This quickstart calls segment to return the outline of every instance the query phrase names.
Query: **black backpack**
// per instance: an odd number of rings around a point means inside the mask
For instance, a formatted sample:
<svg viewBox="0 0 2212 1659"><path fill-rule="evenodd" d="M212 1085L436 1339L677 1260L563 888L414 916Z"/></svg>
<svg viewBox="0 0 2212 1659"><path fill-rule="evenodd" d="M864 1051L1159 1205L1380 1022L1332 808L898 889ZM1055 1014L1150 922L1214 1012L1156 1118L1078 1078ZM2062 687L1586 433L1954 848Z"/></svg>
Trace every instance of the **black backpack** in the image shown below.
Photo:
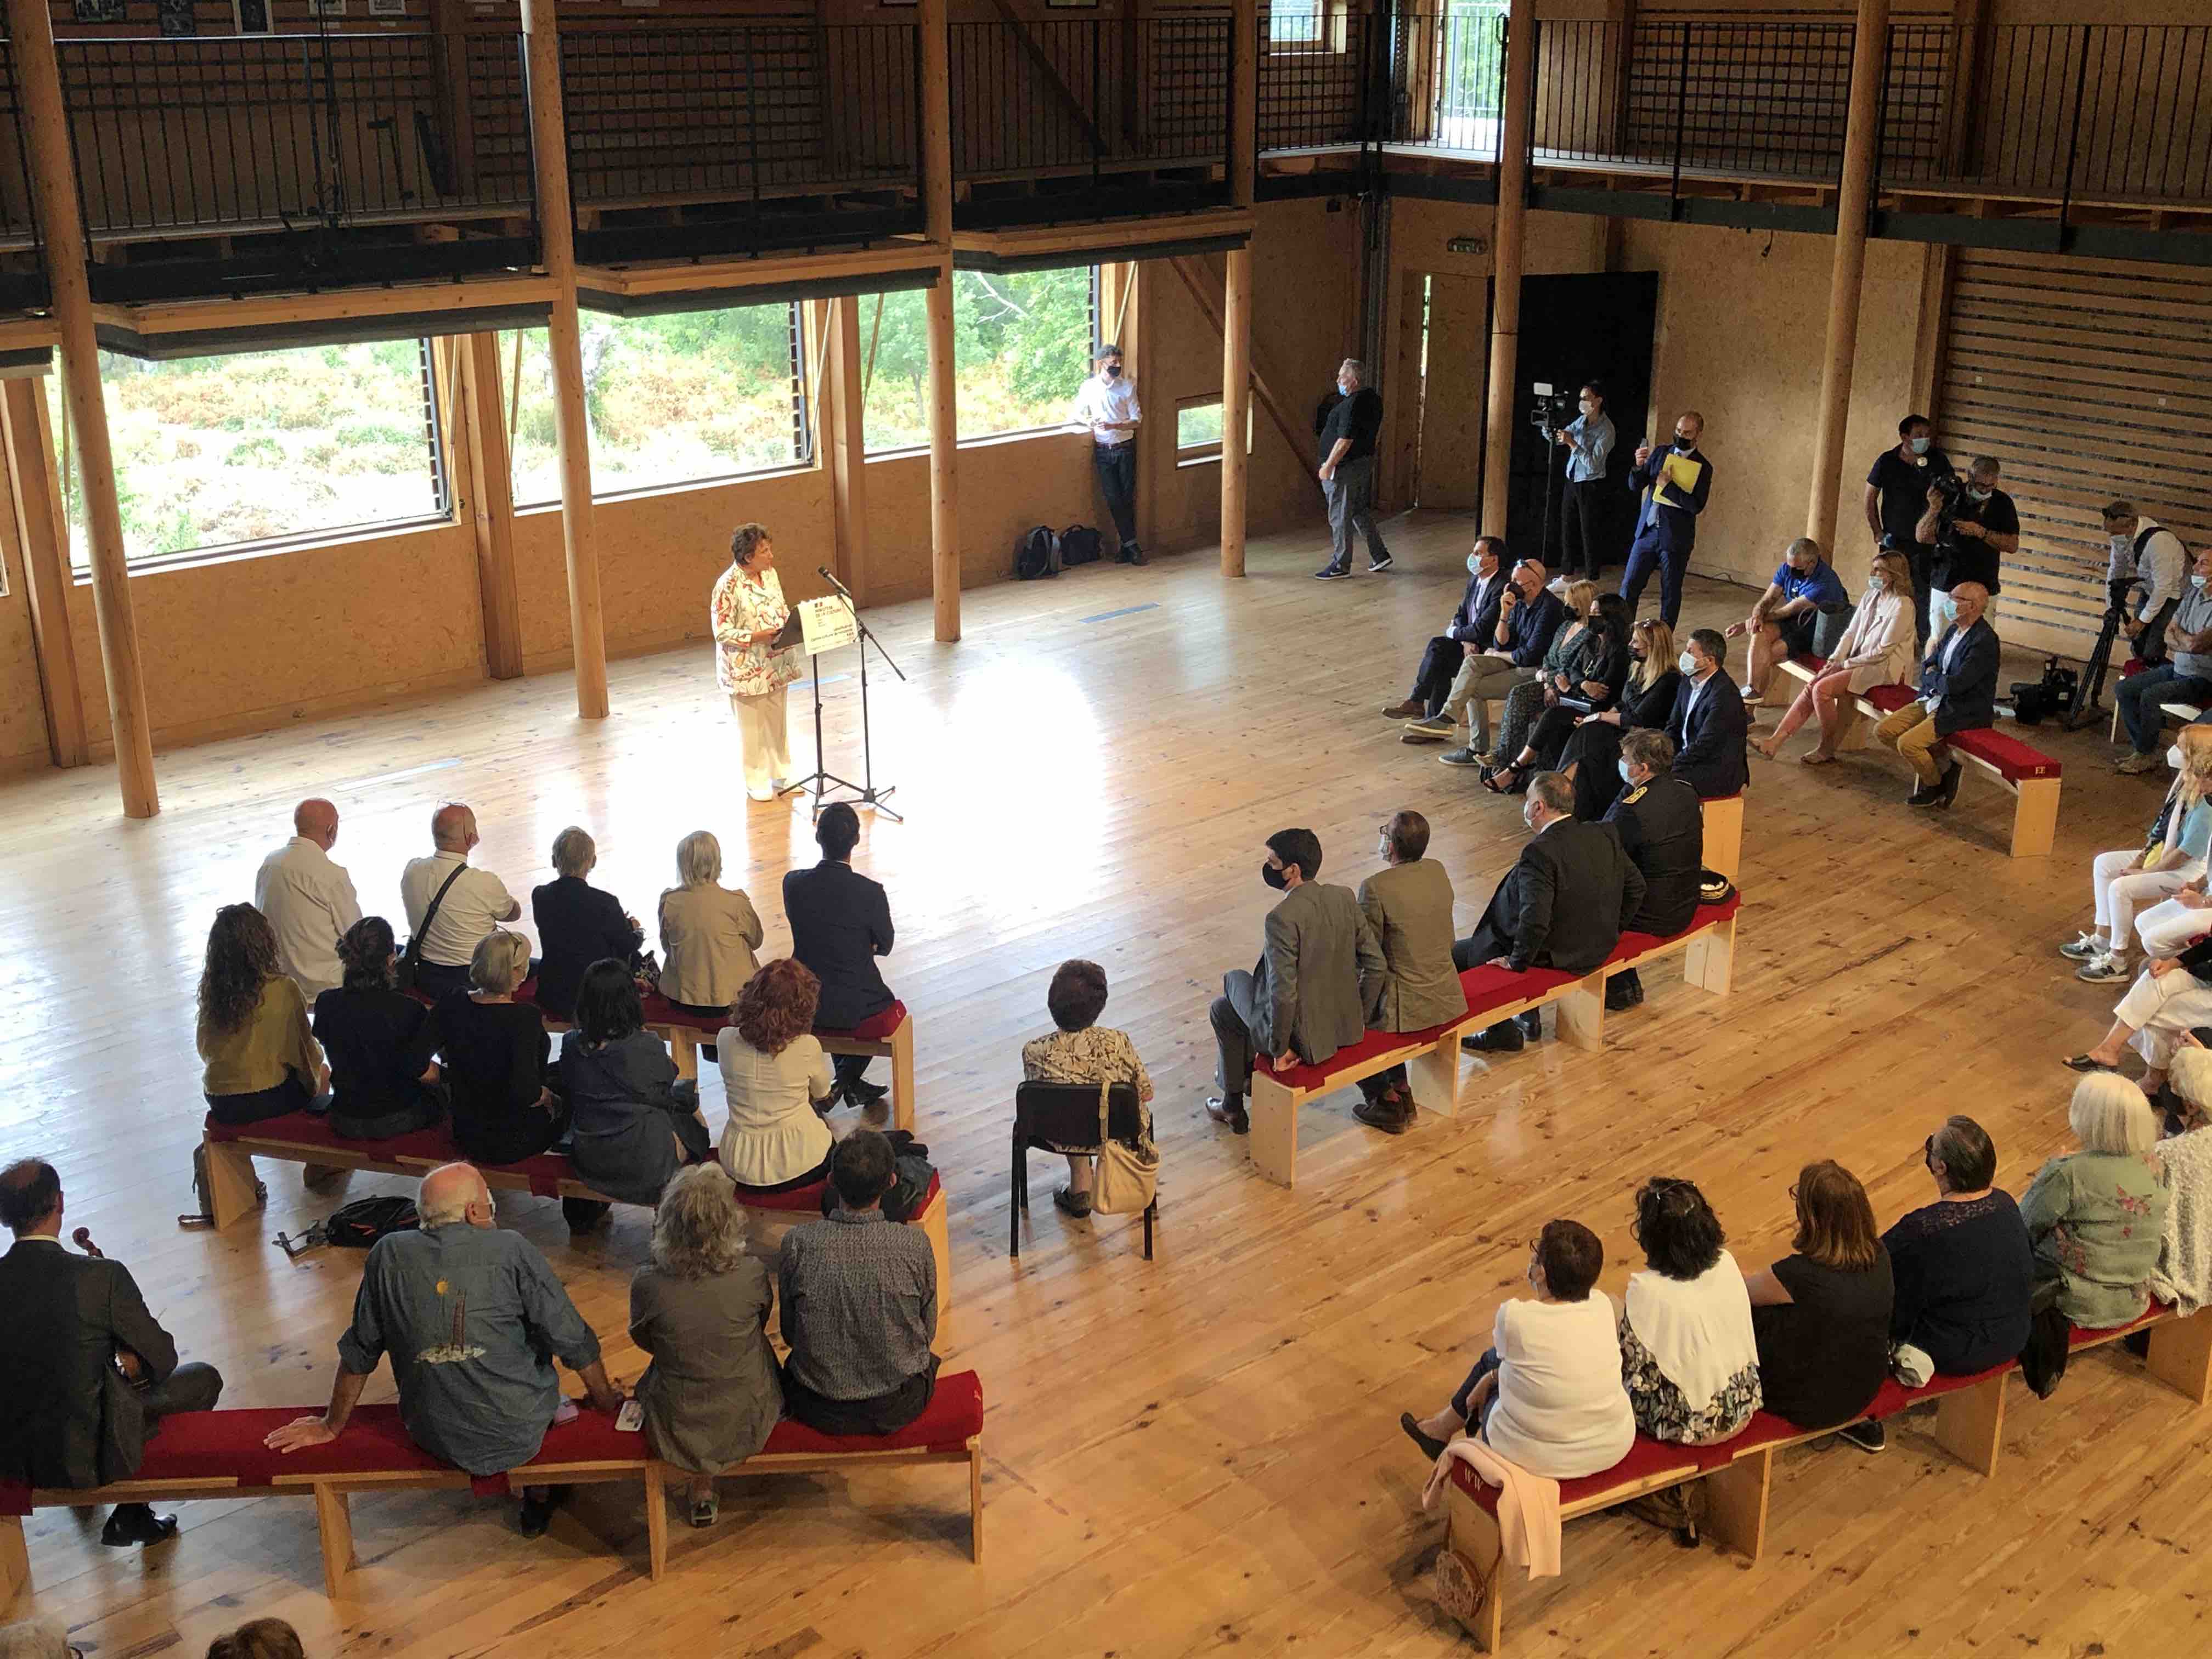
<svg viewBox="0 0 2212 1659"><path fill-rule="evenodd" d="M1099 532L1092 527L1079 524L1068 526L1060 535L1060 564L1066 568L1097 562L1102 557L1102 538Z"/></svg>
<svg viewBox="0 0 2212 1659"><path fill-rule="evenodd" d="M1060 573L1060 540L1048 526L1039 525L1026 532L1015 544L1012 574L1017 580L1028 580L1055 576Z"/></svg>
<svg viewBox="0 0 2212 1659"><path fill-rule="evenodd" d="M419 1218L413 1200L399 1194L359 1199L343 1206L331 1216L325 1224L327 1241L333 1245L366 1249L387 1234L418 1228Z"/></svg>

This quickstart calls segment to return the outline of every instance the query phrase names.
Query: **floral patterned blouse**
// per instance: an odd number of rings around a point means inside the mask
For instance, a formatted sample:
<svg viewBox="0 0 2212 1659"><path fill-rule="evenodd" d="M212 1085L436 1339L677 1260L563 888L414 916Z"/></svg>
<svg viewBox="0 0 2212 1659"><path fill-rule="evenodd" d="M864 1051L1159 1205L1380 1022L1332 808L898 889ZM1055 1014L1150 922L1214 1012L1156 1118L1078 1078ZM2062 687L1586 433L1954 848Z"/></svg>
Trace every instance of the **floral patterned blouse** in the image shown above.
<svg viewBox="0 0 2212 1659"><path fill-rule="evenodd" d="M748 644L749 636L764 629L782 627L791 613L773 568L759 573L757 582L748 570L733 563L726 570L714 589L710 601L710 627L716 644L718 686L726 692L738 696L761 696L775 691L799 676L796 649L775 650L767 644Z"/></svg>
<svg viewBox="0 0 2212 1659"><path fill-rule="evenodd" d="M1059 1030L1025 1043L1023 1051L1024 1076L1026 1081L1066 1084L1131 1083L1138 1091L1146 1143L1152 1139L1150 1104L1153 1086L1129 1036L1119 1030L1093 1026L1073 1031ZM1085 1147L1053 1149L1064 1153L1085 1153L1095 1149Z"/></svg>
<svg viewBox="0 0 2212 1659"><path fill-rule="evenodd" d="M2145 1312L2149 1298L2148 1282L2156 1269L2170 1195L2170 1177L2165 1164L2155 1153L2111 1154L2085 1152L2051 1159L2037 1173L2020 1203L2041 1275L2060 1279L2059 1310L2076 1326L2098 1329L2125 1323Z"/></svg>
<svg viewBox="0 0 2212 1659"><path fill-rule="evenodd" d="M1658 1362L1628 1324L1625 1310L1619 1328L1623 1377L1638 1431L1652 1439L1692 1446L1709 1446L1728 1439L1742 1431L1763 1403L1759 1371L1755 1358L1735 1371L1701 1411L1692 1412L1681 1389L1666 1376Z"/></svg>

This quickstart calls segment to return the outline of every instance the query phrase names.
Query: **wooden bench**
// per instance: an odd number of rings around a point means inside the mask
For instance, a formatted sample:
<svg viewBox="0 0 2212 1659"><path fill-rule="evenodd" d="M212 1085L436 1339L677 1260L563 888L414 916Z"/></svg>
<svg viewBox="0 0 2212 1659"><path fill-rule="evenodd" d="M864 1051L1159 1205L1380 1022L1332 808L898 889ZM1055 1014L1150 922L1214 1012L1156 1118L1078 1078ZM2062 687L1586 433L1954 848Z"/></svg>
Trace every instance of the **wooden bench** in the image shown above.
<svg viewBox="0 0 2212 1659"><path fill-rule="evenodd" d="M1744 795L1741 793L1701 800L1703 823L1703 866L1728 878L1732 883L1739 880L1744 822Z"/></svg>
<svg viewBox="0 0 2212 1659"><path fill-rule="evenodd" d="M914 1019L901 1006L902 1016L890 1036L881 1039L861 1038L845 1033L817 1030L813 1034L827 1053L835 1055L863 1055L891 1060L890 1097L895 1127L913 1133L915 1124ZM646 1028L669 1044L680 1079L696 1079L701 1045L713 1043L714 1033L727 1027L726 1018L690 1015L656 996L647 1000Z"/></svg>

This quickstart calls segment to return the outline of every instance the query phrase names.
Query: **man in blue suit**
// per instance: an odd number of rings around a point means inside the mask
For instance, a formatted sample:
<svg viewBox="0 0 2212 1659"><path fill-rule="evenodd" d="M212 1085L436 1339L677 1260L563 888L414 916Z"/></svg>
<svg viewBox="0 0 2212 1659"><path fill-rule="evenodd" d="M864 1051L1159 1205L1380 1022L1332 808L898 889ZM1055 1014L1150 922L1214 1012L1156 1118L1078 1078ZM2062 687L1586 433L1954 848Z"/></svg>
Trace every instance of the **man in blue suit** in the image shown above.
<svg viewBox="0 0 2212 1659"><path fill-rule="evenodd" d="M1918 785L1907 797L1908 805L1948 807L1955 797L1963 765L1946 753L1940 767L1935 752L1956 732L1991 726L2000 667L2001 641L1984 617L1990 595L1979 582L1963 581L1950 589L1957 617L1933 645L1923 665L1918 700L1887 716L1875 728L1876 740L1901 755L1913 768Z"/></svg>
<svg viewBox="0 0 2212 1659"><path fill-rule="evenodd" d="M1701 414L1686 410L1675 421L1671 447L1656 449L1649 444L1638 447L1628 485L1642 497L1638 522L1620 592L1633 613L1655 565L1661 574L1661 614L1671 629L1678 623L1683 580L1695 543L1697 520L1708 502L1713 470L1698 448L1704 425Z"/></svg>

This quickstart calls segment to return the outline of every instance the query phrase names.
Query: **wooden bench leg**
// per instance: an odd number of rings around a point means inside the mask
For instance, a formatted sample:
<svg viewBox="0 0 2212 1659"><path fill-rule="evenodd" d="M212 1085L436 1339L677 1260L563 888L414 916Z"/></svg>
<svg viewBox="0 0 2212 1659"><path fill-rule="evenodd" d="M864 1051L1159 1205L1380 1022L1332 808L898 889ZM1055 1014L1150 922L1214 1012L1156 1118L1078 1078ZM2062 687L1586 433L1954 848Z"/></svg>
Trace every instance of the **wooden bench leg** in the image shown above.
<svg viewBox="0 0 2212 1659"><path fill-rule="evenodd" d="M1870 744L1875 722L1866 718L1855 703L1847 702L1841 705L1841 716L1835 750L1839 753L1864 751Z"/></svg>
<svg viewBox="0 0 2212 1659"><path fill-rule="evenodd" d="M1946 1395L1938 1401L1935 1438L1957 1462L1986 1477L1994 1475L1999 1458L2004 1411L2004 1375L2001 1374L1969 1389Z"/></svg>
<svg viewBox="0 0 2212 1659"><path fill-rule="evenodd" d="M1703 864L1733 881L1738 878L1744 820L1744 800L1741 796L1703 802Z"/></svg>
<svg viewBox="0 0 2212 1659"><path fill-rule="evenodd" d="M2056 778L2025 780L2019 784L2009 856L2018 859L2047 856L2052 850L2063 779Z"/></svg>
<svg viewBox="0 0 2212 1659"><path fill-rule="evenodd" d="M665 1466L656 1458L647 1462L644 1475L644 1498L648 1547L649 1578L653 1582L659 1583L665 1574L667 1552L667 1515L665 1489Z"/></svg>
<svg viewBox="0 0 2212 1659"><path fill-rule="evenodd" d="M1255 1071L1251 1079L1247 1107L1250 1121L1249 1148L1253 1165L1263 1176L1285 1188L1294 1187L1298 1123L1298 1096L1266 1073Z"/></svg>
<svg viewBox="0 0 2212 1659"><path fill-rule="evenodd" d="M356 1561L347 1493L342 1489L319 1483L313 1486L327 1596L333 1600L342 1599L346 1592L349 1575Z"/></svg>
<svg viewBox="0 0 2212 1659"><path fill-rule="evenodd" d="M2206 1308L2189 1318L2166 1322L2149 1329L2148 1369L2152 1376L2200 1407L2212 1401L2212 1308Z"/></svg>
<svg viewBox="0 0 2212 1659"><path fill-rule="evenodd" d="M3 1613L16 1596L30 1589L31 1577L26 1541L21 1517L0 1516L0 1613Z"/></svg>
<svg viewBox="0 0 2212 1659"><path fill-rule="evenodd" d="M670 1026L662 1029L668 1041L679 1081L688 1079L696 1081L698 1076L699 1036L695 1030L687 1026Z"/></svg>
<svg viewBox="0 0 2212 1659"><path fill-rule="evenodd" d="M1596 1051L1602 1048L1605 1002L1605 976L1601 971L1581 981L1557 1001L1557 1030L1559 1039L1566 1045L1583 1051Z"/></svg>
<svg viewBox="0 0 2212 1659"><path fill-rule="evenodd" d="M942 1188L916 1219L931 1245L937 1276L937 1302L940 1316L950 1310L954 1299L947 1228L945 1200Z"/></svg>
<svg viewBox="0 0 2212 1659"><path fill-rule="evenodd" d="M209 1188L209 1200L216 1228L224 1230L258 1209L261 1201L251 1156L232 1143L204 1139L204 1144Z"/></svg>
<svg viewBox="0 0 2212 1659"><path fill-rule="evenodd" d="M1407 1061L1410 1090L1417 1107L1449 1119L1455 1116L1460 1071L1459 1031L1455 1029L1447 1033L1437 1043Z"/></svg>
<svg viewBox="0 0 2212 1659"><path fill-rule="evenodd" d="M969 1441L969 1485L971 1528L971 1560L980 1567L983 1559L983 1534L982 1455L980 1436Z"/></svg>
<svg viewBox="0 0 2212 1659"><path fill-rule="evenodd" d="M1738 1459L1702 1478L1707 1496L1706 1530L1723 1546L1756 1563L1762 1554L1771 1489L1771 1450L1763 1450Z"/></svg>
<svg viewBox="0 0 2212 1659"><path fill-rule="evenodd" d="M1737 918L1732 915L1725 922L1695 939L1685 947L1685 980L1715 995L1726 996L1731 992Z"/></svg>
<svg viewBox="0 0 2212 1659"><path fill-rule="evenodd" d="M1509 1572L1504 1556L1503 1539L1495 1516L1455 1486L1449 1489L1447 1540L1449 1547L1466 1559L1479 1581L1490 1586L1474 1625L1464 1626L1480 1651L1498 1652L1502 1643L1503 1605Z"/></svg>
<svg viewBox="0 0 2212 1659"><path fill-rule="evenodd" d="M915 1121L915 1082L914 1021L910 1017L902 1021L890 1038L892 1075L891 1089L896 1127L913 1133Z"/></svg>

